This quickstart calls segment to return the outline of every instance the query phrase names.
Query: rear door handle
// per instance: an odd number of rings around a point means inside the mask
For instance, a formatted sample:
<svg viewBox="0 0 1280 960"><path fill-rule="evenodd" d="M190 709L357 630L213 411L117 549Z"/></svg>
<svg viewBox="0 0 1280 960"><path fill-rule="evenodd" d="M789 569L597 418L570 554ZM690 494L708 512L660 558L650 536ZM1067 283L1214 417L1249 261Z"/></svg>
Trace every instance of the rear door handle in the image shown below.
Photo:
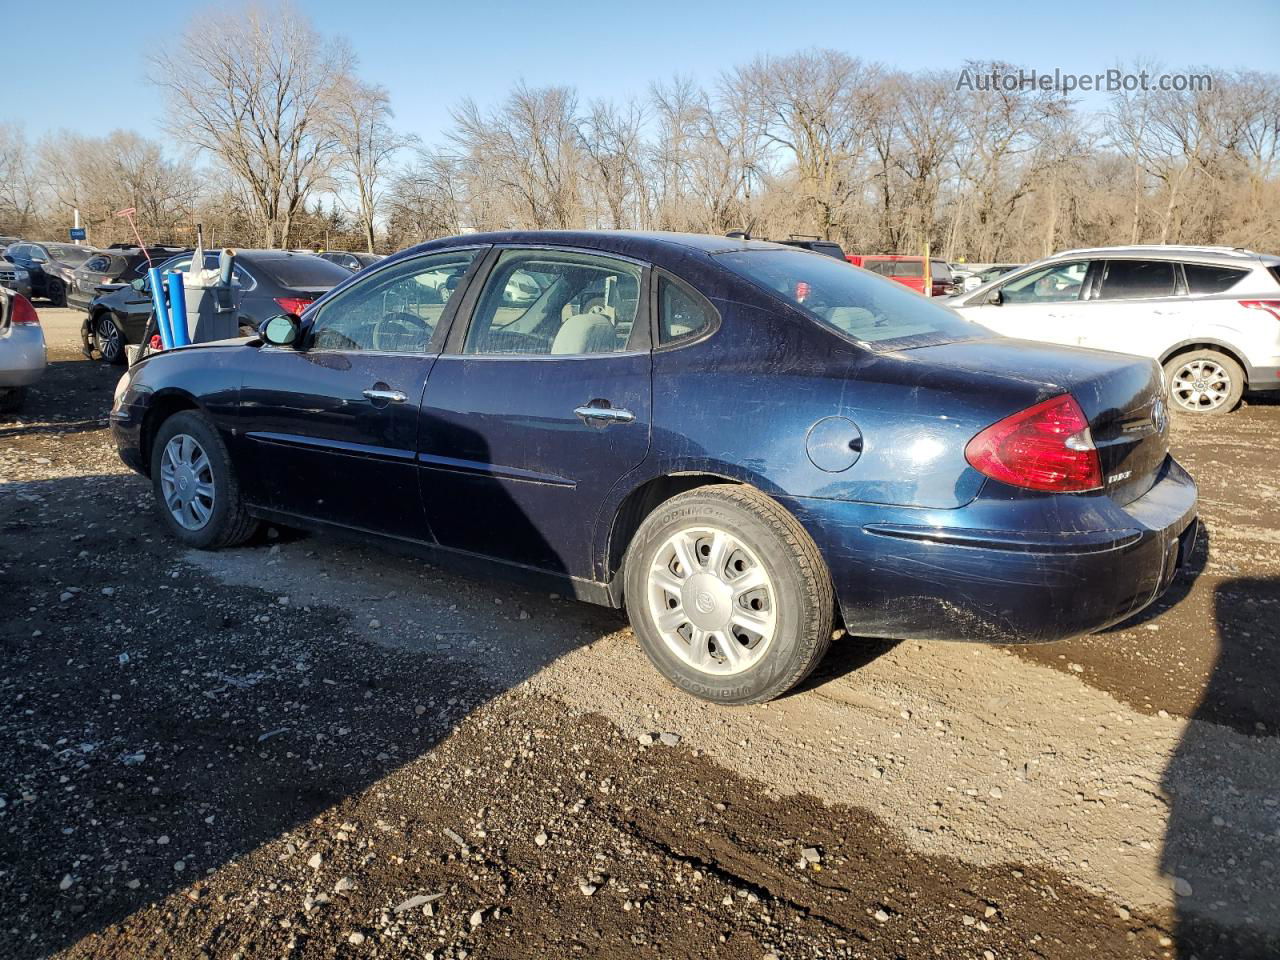
<svg viewBox="0 0 1280 960"><path fill-rule="evenodd" d="M574 413L585 422L589 423L594 420L606 423L632 423L635 419L635 415L629 410L604 406L584 405L574 409Z"/></svg>
<svg viewBox="0 0 1280 960"><path fill-rule="evenodd" d="M387 389L375 389L371 388L363 391L363 396L371 400L379 400L397 403L402 403L407 400L407 396L403 392Z"/></svg>

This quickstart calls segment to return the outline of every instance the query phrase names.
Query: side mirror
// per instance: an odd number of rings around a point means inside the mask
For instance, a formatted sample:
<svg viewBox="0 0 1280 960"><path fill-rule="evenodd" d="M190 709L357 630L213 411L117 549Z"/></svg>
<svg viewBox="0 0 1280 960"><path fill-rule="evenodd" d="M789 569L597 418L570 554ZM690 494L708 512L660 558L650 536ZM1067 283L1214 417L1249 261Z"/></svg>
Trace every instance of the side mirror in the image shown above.
<svg viewBox="0 0 1280 960"><path fill-rule="evenodd" d="M284 314L272 317L263 322L258 329L259 334L265 342L274 346L298 346L300 339L300 322L298 317L292 314Z"/></svg>
<svg viewBox="0 0 1280 960"><path fill-rule="evenodd" d="M989 305L1001 306L1004 301L1003 295L1001 290L997 288L988 294L984 302Z"/></svg>

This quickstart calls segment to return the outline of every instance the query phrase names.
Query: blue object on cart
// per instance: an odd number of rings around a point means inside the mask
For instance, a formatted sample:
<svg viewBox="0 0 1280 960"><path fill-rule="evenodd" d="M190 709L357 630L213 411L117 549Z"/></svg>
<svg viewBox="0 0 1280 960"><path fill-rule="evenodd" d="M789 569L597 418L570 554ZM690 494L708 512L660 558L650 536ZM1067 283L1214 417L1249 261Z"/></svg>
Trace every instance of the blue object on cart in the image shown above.
<svg viewBox="0 0 1280 960"><path fill-rule="evenodd" d="M148 277L155 315L157 328L163 349L167 350L173 347L172 331L170 326L164 284L161 273L158 268L153 267L148 270Z"/></svg>
<svg viewBox="0 0 1280 960"><path fill-rule="evenodd" d="M175 347L190 345L191 341L186 310L185 294L183 282L183 274L176 272L168 272L167 277L170 312L170 321L173 343Z"/></svg>

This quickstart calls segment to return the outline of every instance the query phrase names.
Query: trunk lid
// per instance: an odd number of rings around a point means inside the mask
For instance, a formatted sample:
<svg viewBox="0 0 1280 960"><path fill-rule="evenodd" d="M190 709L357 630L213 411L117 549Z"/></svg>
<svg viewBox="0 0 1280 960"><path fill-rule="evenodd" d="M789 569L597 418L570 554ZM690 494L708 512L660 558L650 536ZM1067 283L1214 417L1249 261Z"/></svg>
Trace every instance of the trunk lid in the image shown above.
<svg viewBox="0 0 1280 960"><path fill-rule="evenodd" d="M966 341L901 351L905 358L972 372L980 377L1017 380L1037 388L1037 402L1065 392L1072 395L1085 413L1099 455L1106 493L1122 506L1142 496L1152 487L1168 454L1168 417L1161 371L1152 359L1117 353L1001 338Z"/></svg>

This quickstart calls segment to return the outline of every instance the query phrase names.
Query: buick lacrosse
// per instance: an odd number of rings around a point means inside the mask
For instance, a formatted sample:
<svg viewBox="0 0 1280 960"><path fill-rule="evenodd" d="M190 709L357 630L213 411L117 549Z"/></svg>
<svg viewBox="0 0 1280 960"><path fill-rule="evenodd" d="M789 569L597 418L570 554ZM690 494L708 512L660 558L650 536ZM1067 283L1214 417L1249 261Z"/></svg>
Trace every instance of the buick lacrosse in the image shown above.
<svg viewBox="0 0 1280 960"><path fill-rule="evenodd" d="M263 521L398 542L479 572L503 571L592 602L625 608L644 649L663 676L693 694L723 703L754 703L781 695L815 668L840 625L852 636L1025 643L1058 640L1098 630L1142 610L1166 588L1191 551L1197 530L1195 484L1169 453L1160 368L1150 359L1004 338L895 283L829 257L765 242L696 235L611 232L507 232L438 239L402 252L350 277L301 313L268 319L258 337L178 348L143 359L119 383L110 421L123 461L151 478L163 522L178 539L200 549L240 544Z"/></svg>

